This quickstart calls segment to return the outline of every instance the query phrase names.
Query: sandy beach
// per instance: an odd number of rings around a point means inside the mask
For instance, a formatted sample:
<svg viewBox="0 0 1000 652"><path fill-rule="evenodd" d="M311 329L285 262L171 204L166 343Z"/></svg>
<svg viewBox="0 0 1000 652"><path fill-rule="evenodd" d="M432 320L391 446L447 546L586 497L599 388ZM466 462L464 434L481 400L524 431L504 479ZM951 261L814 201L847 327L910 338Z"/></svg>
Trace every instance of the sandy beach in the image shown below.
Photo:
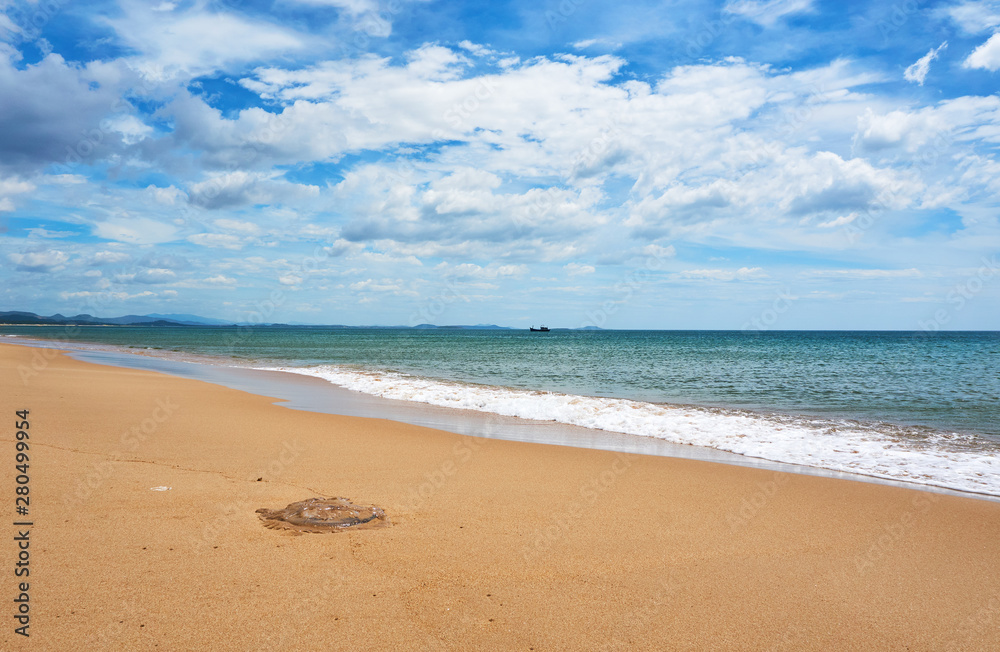
<svg viewBox="0 0 1000 652"><path fill-rule="evenodd" d="M994 650L1000 647L1000 503L872 484L685 460L475 438L383 420L310 413L273 405L271 399L197 381L76 361L60 353L4 344L0 349L4 443L2 485L7 533L0 548L7 610L0 645L3 650L317 650L651 650ZM325 534L296 534L264 528L255 512L316 496L341 496L385 509L392 527ZM15 514L15 412L28 409L30 513ZM15 632L22 582L27 582L28 639ZM28 540L30 576L16 577L13 571Z"/></svg>

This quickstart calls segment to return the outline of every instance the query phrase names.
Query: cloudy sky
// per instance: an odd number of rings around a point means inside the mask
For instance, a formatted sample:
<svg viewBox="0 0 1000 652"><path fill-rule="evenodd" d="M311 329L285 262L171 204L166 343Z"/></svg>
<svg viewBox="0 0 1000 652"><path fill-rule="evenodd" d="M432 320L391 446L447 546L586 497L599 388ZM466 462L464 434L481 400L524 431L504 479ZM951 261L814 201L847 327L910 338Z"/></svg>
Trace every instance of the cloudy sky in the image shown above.
<svg viewBox="0 0 1000 652"><path fill-rule="evenodd" d="M1000 329L1000 96L1000 2L856 2L805 0L602 2L583 0L456 2L420 0L25 1L0 0L0 309L69 314L191 313L232 320L354 324L481 323L628 328L717 328Z"/></svg>

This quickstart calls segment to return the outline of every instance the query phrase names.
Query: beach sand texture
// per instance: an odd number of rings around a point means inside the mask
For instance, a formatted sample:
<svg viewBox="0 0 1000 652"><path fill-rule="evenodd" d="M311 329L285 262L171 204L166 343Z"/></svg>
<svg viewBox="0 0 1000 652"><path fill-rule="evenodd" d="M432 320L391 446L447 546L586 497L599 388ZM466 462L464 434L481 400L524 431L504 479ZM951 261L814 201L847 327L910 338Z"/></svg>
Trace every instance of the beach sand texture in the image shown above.
<svg viewBox="0 0 1000 652"><path fill-rule="evenodd" d="M75 361L60 353L4 344L0 349L3 412L0 488L7 523L0 551L5 608L1 650L1000 650L1000 503L878 485L685 460L472 438L383 420L342 417L285 409L261 397L201 382ZM323 534L302 534L265 528L255 512L317 496L340 496L385 509L392 527ZM14 498L15 410L30 410L30 639L14 634L12 598L17 594Z"/></svg>

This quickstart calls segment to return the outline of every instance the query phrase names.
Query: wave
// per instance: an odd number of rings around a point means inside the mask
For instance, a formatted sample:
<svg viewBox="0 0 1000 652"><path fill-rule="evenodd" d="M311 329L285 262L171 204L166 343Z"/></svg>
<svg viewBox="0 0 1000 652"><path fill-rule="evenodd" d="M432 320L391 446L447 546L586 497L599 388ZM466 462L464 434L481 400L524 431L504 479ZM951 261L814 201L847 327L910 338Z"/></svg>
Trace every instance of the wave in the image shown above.
<svg viewBox="0 0 1000 652"><path fill-rule="evenodd" d="M674 443L702 446L758 458L990 495L1000 495L1000 445L976 435L936 430L925 427L751 412L744 410L650 403L626 399L594 397L445 381L390 371L375 371L335 365L306 367L270 367L266 369L319 377L341 387L381 397L543 421L550 421L608 431L661 439Z"/></svg>

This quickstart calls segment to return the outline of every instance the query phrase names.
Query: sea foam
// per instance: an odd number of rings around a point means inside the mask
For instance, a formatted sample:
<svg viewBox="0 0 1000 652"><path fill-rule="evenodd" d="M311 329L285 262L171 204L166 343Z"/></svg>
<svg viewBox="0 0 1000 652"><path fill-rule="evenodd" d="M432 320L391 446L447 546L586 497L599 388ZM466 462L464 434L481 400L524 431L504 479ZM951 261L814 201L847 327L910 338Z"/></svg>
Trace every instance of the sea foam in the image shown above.
<svg viewBox="0 0 1000 652"><path fill-rule="evenodd" d="M764 459L985 494L1000 495L1000 465L997 461L998 445L975 435L944 432L923 427L759 413L742 410L661 404L616 398L593 397L445 381L389 371L361 370L345 366L327 365L310 367L272 367L268 369L318 377L341 387L381 397L484 412L527 419L550 421L711 448Z"/></svg>

